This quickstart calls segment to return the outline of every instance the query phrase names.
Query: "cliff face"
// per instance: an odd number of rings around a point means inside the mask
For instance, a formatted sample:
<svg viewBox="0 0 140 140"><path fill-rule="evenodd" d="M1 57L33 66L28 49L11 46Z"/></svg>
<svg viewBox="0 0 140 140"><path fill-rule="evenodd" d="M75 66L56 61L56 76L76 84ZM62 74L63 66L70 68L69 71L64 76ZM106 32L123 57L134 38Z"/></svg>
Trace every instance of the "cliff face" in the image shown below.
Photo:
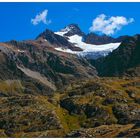
<svg viewBox="0 0 140 140"><path fill-rule="evenodd" d="M100 76L119 76L123 75L128 76L140 76L140 41L140 35L134 35L136 36L126 38L116 50L115 50L107 56L103 58L99 59L96 61L92 61L91 63L96 67L98 71Z"/></svg>

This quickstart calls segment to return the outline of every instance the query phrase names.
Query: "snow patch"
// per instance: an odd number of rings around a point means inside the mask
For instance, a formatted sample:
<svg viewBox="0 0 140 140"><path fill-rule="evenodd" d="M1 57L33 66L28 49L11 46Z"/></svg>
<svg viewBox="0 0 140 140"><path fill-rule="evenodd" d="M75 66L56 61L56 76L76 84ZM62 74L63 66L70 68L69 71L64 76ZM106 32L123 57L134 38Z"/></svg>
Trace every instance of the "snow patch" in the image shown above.
<svg viewBox="0 0 140 140"><path fill-rule="evenodd" d="M26 51L18 49L17 51L20 53L24 53Z"/></svg>
<svg viewBox="0 0 140 140"><path fill-rule="evenodd" d="M73 51L70 49L59 48L55 48L55 50L68 53L74 54L78 54L78 51Z"/></svg>
<svg viewBox="0 0 140 140"><path fill-rule="evenodd" d="M69 27L67 27L63 29L59 32L55 32L55 34L62 36L63 36L71 30Z"/></svg>

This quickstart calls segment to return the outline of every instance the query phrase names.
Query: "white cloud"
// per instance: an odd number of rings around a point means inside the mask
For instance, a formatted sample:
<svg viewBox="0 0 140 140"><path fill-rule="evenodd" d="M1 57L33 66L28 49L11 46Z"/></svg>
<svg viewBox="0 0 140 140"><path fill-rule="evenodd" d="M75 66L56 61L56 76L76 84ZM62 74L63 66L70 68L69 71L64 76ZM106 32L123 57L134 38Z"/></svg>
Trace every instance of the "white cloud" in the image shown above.
<svg viewBox="0 0 140 140"><path fill-rule="evenodd" d="M134 19L132 18L127 19L126 17L120 16L116 16L108 17L104 14L102 14L98 16L93 20L92 25L89 30L92 32L98 32L103 34L110 35L114 34L115 32L119 30L124 26L129 24L130 23L134 22Z"/></svg>
<svg viewBox="0 0 140 140"><path fill-rule="evenodd" d="M47 20L48 10L47 9L43 11L35 16L35 18L31 19L31 23L34 25L37 25L41 22L45 24L50 24L51 22L51 20Z"/></svg>

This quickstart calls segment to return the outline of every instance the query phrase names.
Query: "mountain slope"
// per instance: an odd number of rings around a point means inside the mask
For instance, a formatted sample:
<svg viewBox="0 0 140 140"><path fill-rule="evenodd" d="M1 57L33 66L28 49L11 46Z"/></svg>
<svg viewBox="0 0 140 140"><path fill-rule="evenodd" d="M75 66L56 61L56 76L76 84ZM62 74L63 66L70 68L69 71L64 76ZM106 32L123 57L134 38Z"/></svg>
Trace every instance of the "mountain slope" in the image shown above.
<svg viewBox="0 0 140 140"><path fill-rule="evenodd" d="M81 51L81 49L79 48L77 48L72 44L65 38L61 36L56 34L50 30L46 29L43 33L39 34L37 38L35 39L41 42L39 43L46 41L50 43L50 44L54 46L54 48L59 47L65 48L66 49L70 49L74 51L76 50L77 51Z"/></svg>
<svg viewBox="0 0 140 140"><path fill-rule="evenodd" d="M0 124L0 137L22 137L20 138L29 137L38 137L42 138L55 137L85 137L89 138L100 137L139 137L140 130L139 125L140 117L140 98L139 94L140 90L139 86L140 80L139 78L122 78L94 78L89 80L82 80L76 81L69 85L64 91L58 92L50 96L46 94L41 95L39 90L37 90L30 82L30 86L28 84L18 80L6 80L0 81L0 117L1 115ZM32 86L32 92L27 89ZM47 88L44 92L48 92Z"/></svg>
<svg viewBox="0 0 140 140"><path fill-rule="evenodd" d="M86 59L70 54L66 54L55 50L54 47L46 42L43 44L39 42L41 41L35 40L29 41L21 41L23 42L11 41L6 43L2 43L0 44L1 56L1 69L0 74L2 79L3 78L4 80L3 73L5 72L7 76L6 75L7 79L21 79L21 75L25 75L22 77L29 77L38 81L47 86L52 90L57 90L55 89L62 87L60 86L66 85L75 80L78 78L83 78L96 77L97 73L95 69ZM5 67L6 71L4 71ZM22 78L25 79L27 78Z"/></svg>
<svg viewBox="0 0 140 140"><path fill-rule="evenodd" d="M99 75L104 76L119 76L121 75L140 76L140 35L136 35L132 37L129 37L123 41L119 47L107 56L104 58L99 59L95 62L94 66L95 65L99 73Z"/></svg>
<svg viewBox="0 0 140 140"><path fill-rule="evenodd" d="M89 44L99 45L112 43L116 43L121 42L127 38L128 37L130 36L121 36L117 38L115 38L105 35L98 35L94 33L90 33L88 34L84 37L84 41Z"/></svg>

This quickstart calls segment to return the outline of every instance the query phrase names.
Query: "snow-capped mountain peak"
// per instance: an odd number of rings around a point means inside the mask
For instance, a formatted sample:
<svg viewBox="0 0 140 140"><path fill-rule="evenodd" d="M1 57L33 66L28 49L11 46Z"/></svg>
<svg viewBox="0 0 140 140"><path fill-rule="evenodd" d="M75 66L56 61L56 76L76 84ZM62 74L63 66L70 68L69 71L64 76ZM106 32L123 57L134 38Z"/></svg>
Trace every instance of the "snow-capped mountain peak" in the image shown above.
<svg viewBox="0 0 140 140"><path fill-rule="evenodd" d="M115 38L107 36L102 36L95 34L86 34L83 32L81 30L78 26L77 24L69 24L69 25L59 31L55 32L48 30L45 31L38 36L37 39L44 39L44 41L48 41L49 43L53 45L56 50L64 52L69 53L80 55L85 57L89 57L95 59L99 58L100 57L108 55L109 53L118 48L123 38ZM124 37L125 39L125 36Z"/></svg>
<svg viewBox="0 0 140 140"><path fill-rule="evenodd" d="M112 43L97 45L84 42L85 35L76 24L71 24L67 26L63 29L58 32L55 32L55 34L59 35L66 38L66 39L76 47L79 48L80 48L84 51L72 51L71 49L67 48L56 48L56 50L61 51L68 53L76 54L81 56L88 57L95 59L100 57L105 56L107 55L115 49L120 45L120 42L114 43ZM94 41L94 38L93 39Z"/></svg>
<svg viewBox="0 0 140 140"><path fill-rule="evenodd" d="M65 28L60 30L60 31L54 33L62 36L70 36L75 35L84 36L85 35L78 26L77 24L69 24L69 25L65 27Z"/></svg>

